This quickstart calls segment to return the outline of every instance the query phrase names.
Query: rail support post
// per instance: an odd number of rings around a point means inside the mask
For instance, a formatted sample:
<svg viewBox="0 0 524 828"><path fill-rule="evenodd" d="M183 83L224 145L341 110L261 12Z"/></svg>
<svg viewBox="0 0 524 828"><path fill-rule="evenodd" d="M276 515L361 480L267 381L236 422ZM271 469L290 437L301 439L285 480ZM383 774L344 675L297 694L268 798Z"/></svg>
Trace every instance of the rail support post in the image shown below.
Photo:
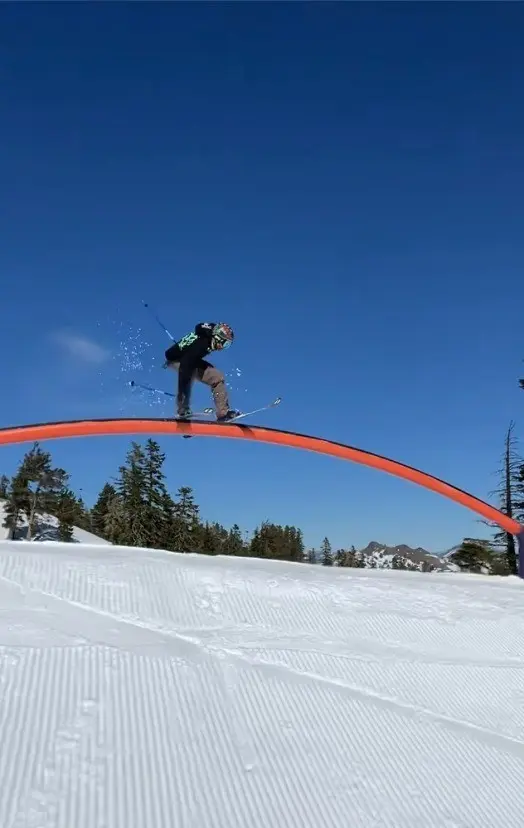
<svg viewBox="0 0 524 828"><path fill-rule="evenodd" d="M517 543L518 547L517 549L518 555L517 568L518 576L524 579L524 526L521 526L520 530L517 535Z"/></svg>

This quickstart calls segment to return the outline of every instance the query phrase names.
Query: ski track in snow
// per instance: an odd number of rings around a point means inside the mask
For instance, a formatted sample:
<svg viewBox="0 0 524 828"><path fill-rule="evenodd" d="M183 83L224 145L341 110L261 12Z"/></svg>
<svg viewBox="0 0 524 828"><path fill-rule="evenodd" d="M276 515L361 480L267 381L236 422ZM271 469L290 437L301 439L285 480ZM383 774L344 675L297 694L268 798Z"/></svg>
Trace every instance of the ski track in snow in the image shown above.
<svg viewBox="0 0 524 828"><path fill-rule="evenodd" d="M2 542L0 550L0 828L338 828L521 828L524 822L524 587L518 579L365 570L341 570L265 561L185 555L117 547Z"/></svg>

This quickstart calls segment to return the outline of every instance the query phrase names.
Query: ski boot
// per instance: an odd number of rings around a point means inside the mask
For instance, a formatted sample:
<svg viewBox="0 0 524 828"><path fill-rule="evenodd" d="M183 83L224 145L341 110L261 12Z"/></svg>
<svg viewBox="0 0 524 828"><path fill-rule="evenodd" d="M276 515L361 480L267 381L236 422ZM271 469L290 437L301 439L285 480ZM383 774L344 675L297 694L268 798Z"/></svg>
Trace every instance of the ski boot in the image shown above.
<svg viewBox="0 0 524 828"><path fill-rule="evenodd" d="M224 423L234 419L240 415L241 411L233 409L229 409L226 414L221 417L217 417L217 422Z"/></svg>
<svg viewBox="0 0 524 828"><path fill-rule="evenodd" d="M192 412L190 408L188 407L181 407L178 411L177 415L177 419L185 421L189 421L190 420L192 416Z"/></svg>

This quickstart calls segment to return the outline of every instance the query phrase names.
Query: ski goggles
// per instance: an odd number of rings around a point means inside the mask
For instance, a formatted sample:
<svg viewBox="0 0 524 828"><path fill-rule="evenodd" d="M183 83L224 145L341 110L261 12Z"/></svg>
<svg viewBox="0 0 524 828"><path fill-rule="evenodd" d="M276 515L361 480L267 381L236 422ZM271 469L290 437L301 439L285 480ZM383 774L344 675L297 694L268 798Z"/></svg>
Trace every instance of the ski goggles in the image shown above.
<svg viewBox="0 0 524 828"><path fill-rule="evenodd" d="M213 339L214 348L217 350L224 350L230 347L232 343L231 339L227 339L220 336L214 336Z"/></svg>

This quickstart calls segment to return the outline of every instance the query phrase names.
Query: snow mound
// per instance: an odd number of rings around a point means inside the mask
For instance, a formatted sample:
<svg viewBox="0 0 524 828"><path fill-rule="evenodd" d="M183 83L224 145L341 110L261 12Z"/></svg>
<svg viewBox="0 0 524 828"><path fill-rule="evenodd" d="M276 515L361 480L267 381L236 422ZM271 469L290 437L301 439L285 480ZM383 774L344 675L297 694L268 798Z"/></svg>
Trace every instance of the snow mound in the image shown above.
<svg viewBox="0 0 524 828"><path fill-rule="evenodd" d="M340 569L251 559L197 556L128 548L66 544L34 545L0 542L0 825L5 828L285 828L521 828L524 800L524 584L517 578Z"/></svg>
<svg viewBox="0 0 524 828"><path fill-rule="evenodd" d="M48 514L39 514L38 521L37 531L33 540L42 542L49 541L55 541L58 537L58 521L55 516ZM77 543L90 544L111 545L110 542L94 534L75 526L73 532L73 542ZM3 525L5 517L5 500L0 500L0 540L4 540L8 537L9 531ZM27 519L21 522L20 531L22 534L27 527Z"/></svg>

